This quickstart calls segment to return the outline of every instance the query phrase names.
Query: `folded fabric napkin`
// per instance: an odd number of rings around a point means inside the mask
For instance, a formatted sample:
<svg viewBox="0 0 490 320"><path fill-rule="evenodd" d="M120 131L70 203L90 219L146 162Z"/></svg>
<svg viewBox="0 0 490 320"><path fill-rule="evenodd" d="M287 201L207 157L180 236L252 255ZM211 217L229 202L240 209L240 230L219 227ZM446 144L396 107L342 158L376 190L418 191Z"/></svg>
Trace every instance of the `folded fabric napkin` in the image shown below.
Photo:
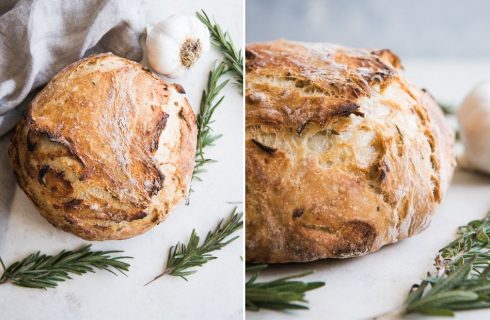
<svg viewBox="0 0 490 320"><path fill-rule="evenodd" d="M110 51L117 55L138 61L143 55L138 39L145 25L141 14L142 0L91 0L77 1L55 0L20 0L11 9L0 16L0 137L14 126L20 117L22 109L30 100L29 93L45 84L57 73L72 62L90 54ZM3 5L0 9L7 9Z"/></svg>

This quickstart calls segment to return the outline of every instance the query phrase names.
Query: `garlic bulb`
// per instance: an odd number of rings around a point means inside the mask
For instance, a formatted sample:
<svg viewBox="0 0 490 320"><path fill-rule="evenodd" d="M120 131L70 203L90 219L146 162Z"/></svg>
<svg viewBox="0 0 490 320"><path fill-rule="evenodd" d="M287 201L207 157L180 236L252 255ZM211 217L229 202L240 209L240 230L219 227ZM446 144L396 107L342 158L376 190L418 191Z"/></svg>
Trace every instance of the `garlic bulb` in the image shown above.
<svg viewBox="0 0 490 320"><path fill-rule="evenodd" d="M465 148L465 157L464 161L470 166L474 168L485 172L490 173L490 81L479 85L470 92L466 97L458 110L457 115L461 133L461 138Z"/></svg>
<svg viewBox="0 0 490 320"><path fill-rule="evenodd" d="M175 78L181 76L196 63L199 59L210 47L209 33L206 27L194 15L174 15L159 23L149 32L146 42L148 62L153 69L159 73L171 78Z"/></svg>

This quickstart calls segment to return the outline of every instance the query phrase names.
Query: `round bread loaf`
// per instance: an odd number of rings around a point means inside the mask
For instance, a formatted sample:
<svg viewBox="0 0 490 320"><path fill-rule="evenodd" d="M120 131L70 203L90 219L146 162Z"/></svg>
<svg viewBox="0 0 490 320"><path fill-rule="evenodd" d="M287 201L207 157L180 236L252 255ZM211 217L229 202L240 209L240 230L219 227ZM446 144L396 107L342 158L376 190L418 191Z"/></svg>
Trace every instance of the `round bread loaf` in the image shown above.
<svg viewBox="0 0 490 320"><path fill-rule="evenodd" d="M187 194L194 165L196 134L195 116L185 97L183 88L179 85L166 83L139 64L110 54L100 54L75 62L57 74L37 96L27 111L26 116L17 126L9 152L18 183L46 219L55 226L88 240L124 239L143 233L162 221L170 210Z"/></svg>
<svg viewBox="0 0 490 320"><path fill-rule="evenodd" d="M313 44L281 41L248 45L246 52L247 80L246 85L246 255L249 262L275 263L308 261L328 257L343 258L363 255L416 233L427 227L436 204L440 202L452 175L455 164L453 152L454 134L448 127L438 106L429 93L411 84L404 78L399 58L388 50L352 49L330 44Z"/></svg>

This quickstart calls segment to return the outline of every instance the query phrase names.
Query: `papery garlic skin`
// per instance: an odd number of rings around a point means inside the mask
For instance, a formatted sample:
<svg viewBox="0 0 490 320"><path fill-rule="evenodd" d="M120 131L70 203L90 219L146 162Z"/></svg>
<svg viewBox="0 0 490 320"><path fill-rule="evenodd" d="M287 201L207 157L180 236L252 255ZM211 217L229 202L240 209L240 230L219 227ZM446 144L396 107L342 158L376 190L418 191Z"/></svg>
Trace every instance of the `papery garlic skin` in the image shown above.
<svg viewBox="0 0 490 320"><path fill-rule="evenodd" d="M466 97L458 109L457 116L461 133L461 138L465 148L465 160L471 167L485 172L490 173L490 82L486 82L480 84L471 91Z"/></svg>
<svg viewBox="0 0 490 320"><path fill-rule="evenodd" d="M206 26L201 23L194 15L172 15L171 16L154 26L148 34L146 42L148 60L150 67L159 73L171 78L176 78L181 76L196 63L205 52L210 48L209 33Z"/></svg>

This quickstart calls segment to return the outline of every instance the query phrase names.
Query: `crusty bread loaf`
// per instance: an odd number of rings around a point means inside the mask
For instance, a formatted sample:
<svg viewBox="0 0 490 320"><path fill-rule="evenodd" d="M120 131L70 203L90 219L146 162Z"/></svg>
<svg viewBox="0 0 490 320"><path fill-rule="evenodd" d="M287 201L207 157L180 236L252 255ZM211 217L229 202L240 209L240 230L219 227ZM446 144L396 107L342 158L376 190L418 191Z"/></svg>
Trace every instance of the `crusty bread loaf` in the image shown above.
<svg viewBox="0 0 490 320"><path fill-rule="evenodd" d="M196 139L195 116L185 97L182 86L165 82L137 63L109 54L101 54L78 61L61 71L34 99L24 119L18 125L9 151L11 160L19 185L38 208L41 214L55 226L88 240L123 239L143 233L162 221L175 204L186 196L193 170Z"/></svg>
<svg viewBox="0 0 490 320"><path fill-rule="evenodd" d="M283 41L247 45L246 54L246 251L247 261L271 263L314 260L329 257L342 258L363 255L421 231L427 226L436 206L441 200L451 178L455 164L453 152L454 134L448 127L438 106L426 90L420 89L405 80L399 58L388 50L352 49L330 44L312 44Z"/></svg>

